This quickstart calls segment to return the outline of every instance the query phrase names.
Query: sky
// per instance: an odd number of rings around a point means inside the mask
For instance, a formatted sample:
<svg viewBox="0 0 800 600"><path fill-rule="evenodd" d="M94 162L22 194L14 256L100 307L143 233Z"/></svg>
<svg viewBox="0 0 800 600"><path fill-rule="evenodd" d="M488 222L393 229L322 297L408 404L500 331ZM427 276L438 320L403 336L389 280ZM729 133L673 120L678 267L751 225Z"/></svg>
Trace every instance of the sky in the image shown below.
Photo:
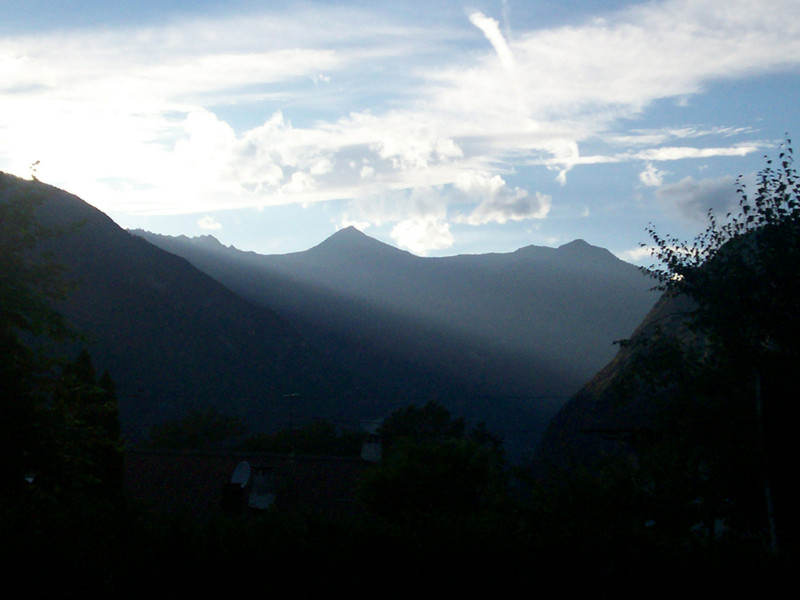
<svg viewBox="0 0 800 600"><path fill-rule="evenodd" d="M649 264L647 226L689 240L705 228L709 207L723 215L737 205L736 178L750 183L783 141L800 130L800 2L796 0L669 0L641 2L616 0L326 1L168 0L0 0L0 170L65 188L108 214L121 226L172 235L213 235L226 245L267 254L306 250L345 226L354 225L372 237L422 256L511 251L527 245L557 246L581 238L635 264Z"/></svg>

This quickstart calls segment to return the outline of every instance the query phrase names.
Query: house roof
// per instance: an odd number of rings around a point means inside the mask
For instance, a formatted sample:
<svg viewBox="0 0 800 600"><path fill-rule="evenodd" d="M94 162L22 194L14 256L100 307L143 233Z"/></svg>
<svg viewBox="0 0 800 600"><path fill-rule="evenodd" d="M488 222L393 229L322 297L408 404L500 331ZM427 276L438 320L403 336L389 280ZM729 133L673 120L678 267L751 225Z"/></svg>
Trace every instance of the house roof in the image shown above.
<svg viewBox="0 0 800 600"><path fill-rule="evenodd" d="M221 512L226 489L230 490L232 473L242 461L247 461L253 470L264 469L273 473L276 493L275 507L283 511L297 511L348 513L358 512L361 508L356 498L357 482L362 473L372 465L356 457L272 455L256 453L209 451L129 450L125 453L125 485L129 496L151 510L166 514L183 515L196 519L204 519Z"/></svg>

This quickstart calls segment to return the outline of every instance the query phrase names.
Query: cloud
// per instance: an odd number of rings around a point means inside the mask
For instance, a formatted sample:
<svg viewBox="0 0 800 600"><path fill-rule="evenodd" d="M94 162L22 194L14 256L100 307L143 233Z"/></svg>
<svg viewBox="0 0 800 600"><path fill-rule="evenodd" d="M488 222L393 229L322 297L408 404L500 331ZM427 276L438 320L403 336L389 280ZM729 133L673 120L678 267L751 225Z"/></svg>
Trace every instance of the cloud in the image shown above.
<svg viewBox="0 0 800 600"><path fill-rule="evenodd" d="M200 219L199 219L197 223L200 228L206 230L218 230L222 229L222 225L212 216L207 215Z"/></svg>
<svg viewBox="0 0 800 600"><path fill-rule="evenodd" d="M607 162L646 162L641 182L654 186L664 180L658 162L747 155L761 146L752 142L731 143L730 137L749 131L699 127L617 131L655 101L700 93L708 83L795 68L800 64L800 18L793 0L775 0L766 4L745 0L668 0L640 4L584 24L503 34L496 20L477 11L453 25L402 23L373 11L323 5L221 18L198 18L157 25L3 38L0 42L0 168L25 176L32 161L41 160L39 178L74 191L106 211L158 214L204 213L226 208L347 200L349 209L374 202L373 217L357 221L404 223L397 235L442 245L448 237L448 206L465 200L457 182L464 173L485 173L487 187L461 222L496 223L546 216L551 197L490 182L518 164L545 165L563 185L571 168ZM589 139L634 149L582 155L581 146ZM437 190L426 211L410 205L429 190ZM475 45L475 26L493 46ZM714 137L705 144L684 142L704 135ZM693 214L693 202L685 199L676 204Z"/></svg>
<svg viewBox="0 0 800 600"><path fill-rule="evenodd" d="M480 225L494 222L502 224L508 221L519 221L529 219L541 219L546 217L550 209L552 197L538 193L531 197L526 190L518 187L510 188L500 176L470 173L459 176L455 183L455 187L467 199L478 202L476 208L467 216L458 217L456 221L474 225Z"/></svg>
<svg viewBox="0 0 800 600"><path fill-rule="evenodd" d="M631 156L639 159L659 161L692 159L718 157L721 156L745 156L760 149L758 145L750 144L737 144L731 147L715 147L705 148L683 147L667 147L650 149L632 154Z"/></svg>
<svg viewBox="0 0 800 600"><path fill-rule="evenodd" d="M580 165L591 165L621 163L635 161L659 162L735 156L742 157L772 145L766 142L732 144L728 147L707 147L703 148L667 146L631 152L625 152L606 154L581 155L576 144L573 152L566 152L562 149L554 149L552 157L533 159L526 162L530 165L544 165L549 169L559 172L555 180L562 184L566 184L566 175L573 168ZM645 178L654 177L659 173L666 174L653 166L654 171L646 174ZM643 174L640 174L640 180L644 184ZM645 171L651 170L649 165Z"/></svg>
<svg viewBox="0 0 800 600"><path fill-rule="evenodd" d="M377 131L381 132L376 135L374 140L371 144L370 149L375 151L380 159L390 159L393 169L403 171L427 169L432 162L443 162L463 156L463 152L451 138L442 135L428 127L420 126L419 120L395 114L379 123Z"/></svg>
<svg viewBox="0 0 800 600"><path fill-rule="evenodd" d="M420 218L405 219L394 226L391 232L391 236L400 247L405 248L416 254L425 255L431 250L437 250L449 248L453 244L454 240L449 224L434 217Z"/></svg>
<svg viewBox="0 0 800 600"><path fill-rule="evenodd" d="M654 246L641 246L640 247L618 253L619 258L626 261L638 264L647 263L647 259L652 259L653 253L656 249Z"/></svg>
<svg viewBox="0 0 800 600"><path fill-rule="evenodd" d="M736 189L736 181L734 177L725 176L717 179L705 179L697 181L691 177L687 177L678 182L661 186L656 192L657 198L672 204L676 207L680 215L686 219L701 222L706 222L709 208L718 214L726 214L737 206L739 199Z"/></svg>
<svg viewBox="0 0 800 600"><path fill-rule="evenodd" d="M668 127L656 129L632 129L624 134L613 134L607 137L607 141L613 144L630 146L653 145L661 145L678 140L698 138L711 136L727 138L735 135L755 133L750 127L726 127L684 126L686 127Z"/></svg>
<svg viewBox="0 0 800 600"><path fill-rule="evenodd" d="M639 175L640 182L644 185L650 187L657 187L662 185L664 176L667 175L667 172L657 169L652 163L648 163L644 171L642 171Z"/></svg>
<svg viewBox="0 0 800 600"><path fill-rule="evenodd" d="M514 57L499 27L498 22L494 19L487 17L480 12L474 12L469 17L470 21L478 28L482 31L495 50L503 68L507 70L513 70L514 66Z"/></svg>

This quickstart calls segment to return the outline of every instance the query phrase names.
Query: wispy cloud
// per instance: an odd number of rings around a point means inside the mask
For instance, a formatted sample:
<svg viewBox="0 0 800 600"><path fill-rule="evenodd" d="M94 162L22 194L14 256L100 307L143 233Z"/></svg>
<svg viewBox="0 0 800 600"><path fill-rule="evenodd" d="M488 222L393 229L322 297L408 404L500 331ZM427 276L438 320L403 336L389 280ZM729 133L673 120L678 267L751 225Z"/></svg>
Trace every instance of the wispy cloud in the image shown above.
<svg viewBox="0 0 800 600"><path fill-rule="evenodd" d="M514 58L511 50L503 34L500 30L499 23L494 19L490 18L479 12L474 12L469 17L470 21L482 31L495 50L502 66L507 70L512 70L514 67Z"/></svg>
<svg viewBox="0 0 800 600"><path fill-rule="evenodd" d="M29 164L40 159L39 177L70 188L104 209L158 213L204 213L226 208L351 199L350 214L341 217L363 223L395 223L394 238L415 251L446 247L452 240L450 222L479 223L546 217L554 199L531 186L508 186L501 177L517 164L544 165L564 185L570 170L590 163L641 162L642 184L656 186L663 183L662 161L745 155L759 148L757 143L731 141L742 129L689 127L646 131L621 129L621 120L639 115L654 101L698 94L711 82L796 67L800 62L800 18L794 0L757 1L671 0L640 5L579 26L502 33L497 20L476 11L456 24L436 29L389 21L374 12L308 5L302 13L261 13L213 20L201 18L159 26L0 39L0 167L27 176ZM245 107L259 124L242 126L224 116L227 109ZM599 139L614 151L581 155L581 144ZM661 186L661 197L672 196L690 215L692 203ZM467 187L472 205L465 214L447 207L464 201ZM413 209L414 199L430 193L435 199ZM457 49L467 39L472 45L469 54ZM477 26L487 40L474 40Z"/></svg>

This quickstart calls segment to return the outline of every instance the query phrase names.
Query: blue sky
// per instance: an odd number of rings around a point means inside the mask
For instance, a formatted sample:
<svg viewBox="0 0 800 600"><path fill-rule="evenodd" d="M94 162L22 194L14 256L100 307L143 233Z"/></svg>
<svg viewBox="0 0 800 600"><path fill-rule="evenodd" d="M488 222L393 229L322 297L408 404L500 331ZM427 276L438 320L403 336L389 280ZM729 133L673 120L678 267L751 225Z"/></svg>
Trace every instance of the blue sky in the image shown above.
<svg viewBox="0 0 800 600"><path fill-rule="evenodd" d="M511 251L529 244L556 246L580 237L638 264L650 264L638 244L648 241L645 228L653 222L659 231L690 239L703 228L708 207L723 213L736 202L735 177L752 178L788 133L797 136L800 89L800 6L796 0L673 0L638 2L587 0L373 2L131 1L4 1L0 29L0 169L28 178L35 160L37 178L82 196L123 226L176 235L213 234L224 243L267 254L308 249L343 226L356 225L367 234L420 255Z"/></svg>

